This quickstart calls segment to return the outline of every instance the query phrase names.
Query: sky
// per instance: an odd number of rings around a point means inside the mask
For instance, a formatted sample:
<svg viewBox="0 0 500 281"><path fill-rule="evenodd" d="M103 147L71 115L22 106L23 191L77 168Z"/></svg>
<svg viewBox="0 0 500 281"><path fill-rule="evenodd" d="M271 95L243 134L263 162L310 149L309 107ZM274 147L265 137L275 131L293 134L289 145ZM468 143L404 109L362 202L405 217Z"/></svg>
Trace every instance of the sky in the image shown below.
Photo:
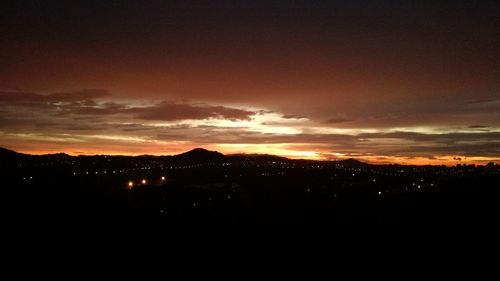
<svg viewBox="0 0 500 281"><path fill-rule="evenodd" d="M355 158L372 163L443 164L500 162L500 16L500 1L311 1L13 1L7 0L0 4L0 146L21 152L38 154L62 152L73 154L170 155L201 147L226 153L265 153L297 158L325 160Z"/></svg>

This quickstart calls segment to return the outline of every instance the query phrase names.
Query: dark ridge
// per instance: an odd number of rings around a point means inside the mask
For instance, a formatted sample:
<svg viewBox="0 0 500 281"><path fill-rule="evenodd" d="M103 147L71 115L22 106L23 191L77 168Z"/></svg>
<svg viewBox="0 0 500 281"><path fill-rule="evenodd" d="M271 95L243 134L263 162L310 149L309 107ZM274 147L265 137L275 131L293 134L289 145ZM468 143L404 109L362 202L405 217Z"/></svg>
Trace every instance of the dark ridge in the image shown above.
<svg viewBox="0 0 500 281"><path fill-rule="evenodd" d="M285 157L267 154L246 154L242 153L244 154L235 154L227 155L228 158L234 161L245 161L243 160L252 161L250 160L257 161L290 161L290 159Z"/></svg>
<svg viewBox="0 0 500 281"><path fill-rule="evenodd" d="M201 148L196 148L192 150L172 157L176 160L194 162L203 162L220 161L226 157L221 153L216 151L211 151Z"/></svg>
<svg viewBox="0 0 500 281"><path fill-rule="evenodd" d="M39 156L48 157L53 157L64 158L68 158L73 157L65 153L50 153L52 154L47 154L41 155Z"/></svg>
<svg viewBox="0 0 500 281"><path fill-rule="evenodd" d="M65 153L54 153L39 155L28 154L16 152L16 151L1 147L0 148L0 157L34 157L32 156L41 157L55 157L66 158L71 157L71 156Z"/></svg>
<svg viewBox="0 0 500 281"><path fill-rule="evenodd" d="M347 167L356 167L363 166L367 166L370 164L365 163L353 158L347 158L349 159L341 160L337 161L337 163L341 164Z"/></svg>
<svg viewBox="0 0 500 281"><path fill-rule="evenodd" d="M2 147L0 147L0 156L4 157L5 156L9 156L18 155L18 153L12 150L7 149Z"/></svg>
<svg viewBox="0 0 500 281"><path fill-rule="evenodd" d="M169 156L163 156L141 155L136 157L141 158L156 158L158 157L182 162L197 163L228 161L236 162L241 161L250 161L267 162L274 161L278 162L291 161L308 161L310 160L290 159L285 157L267 154L249 154L241 153L237 154L225 155L217 151L212 151L202 148L196 148L189 151L177 155ZM59 153L39 155L24 154L16 152L12 150L0 147L0 159L4 161L10 161L22 157L53 158L67 158L76 157L78 158L107 157L107 155L93 155L85 156L87 155L72 156L65 153ZM347 167L357 167L371 165L355 159L349 157L349 159L334 161ZM114 158L134 158L131 156L111 156ZM311 162L321 162L323 161L313 161Z"/></svg>
<svg viewBox="0 0 500 281"><path fill-rule="evenodd" d="M19 153L15 151L0 147L0 168L6 173L8 173L5 169L14 167L13 166L13 164L21 160L25 160L30 159L33 157L31 155Z"/></svg>
<svg viewBox="0 0 500 281"><path fill-rule="evenodd" d="M10 160L20 158L32 157L33 155L21 153L8 149L1 147L0 148L0 160L4 161L6 160Z"/></svg>

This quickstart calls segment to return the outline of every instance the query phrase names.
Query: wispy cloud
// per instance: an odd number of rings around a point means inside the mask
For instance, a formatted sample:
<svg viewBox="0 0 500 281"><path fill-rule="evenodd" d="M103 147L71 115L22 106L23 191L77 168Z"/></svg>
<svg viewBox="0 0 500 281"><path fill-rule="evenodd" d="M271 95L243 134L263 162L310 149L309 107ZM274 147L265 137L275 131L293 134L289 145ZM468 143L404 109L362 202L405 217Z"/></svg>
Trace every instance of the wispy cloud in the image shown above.
<svg viewBox="0 0 500 281"><path fill-rule="evenodd" d="M116 98L106 90L84 90L63 93L0 92L0 120L1 144L15 148L36 145L47 150L65 149L95 151L127 152L160 153L168 148L178 152L189 146L206 146L234 152L238 149L245 151L276 153L288 156L330 159L348 157L359 157L376 161L389 161L398 157L417 158L440 161L451 155L457 158L476 157L498 158L500 154L500 129L493 125L476 125L462 126L362 128L346 115L337 114L323 121L316 121L300 114L283 114L275 110L240 106L239 107L188 101L181 102L159 101L139 104ZM482 100L471 104L493 103L497 100Z"/></svg>

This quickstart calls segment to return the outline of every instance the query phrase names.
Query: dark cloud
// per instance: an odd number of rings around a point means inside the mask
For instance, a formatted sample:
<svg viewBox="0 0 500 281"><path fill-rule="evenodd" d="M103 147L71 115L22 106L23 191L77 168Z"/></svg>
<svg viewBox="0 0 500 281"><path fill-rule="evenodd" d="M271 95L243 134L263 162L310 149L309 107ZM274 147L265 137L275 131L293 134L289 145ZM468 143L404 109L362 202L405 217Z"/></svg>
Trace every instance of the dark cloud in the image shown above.
<svg viewBox="0 0 500 281"><path fill-rule="evenodd" d="M205 105L181 103L174 103L165 101L155 106L144 108L138 108L130 109L129 112L135 112L137 118L147 120L157 120L168 121L185 120L189 119L194 120L199 120L213 118L219 118L231 120L249 120L252 115L255 115L255 112L222 106Z"/></svg>
<svg viewBox="0 0 500 281"><path fill-rule="evenodd" d="M500 101L500 99L477 99L475 100L470 100L465 103L466 104L472 105L479 104L490 104L495 103L499 101Z"/></svg>
<svg viewBox="0 0 500 281"><path fill-rule="evenodd" d="M99 105L88 106L79 104L72 104L66 108L67 113L72 113L82 115L107 115L120 114L127 113L128 109L127 105L110 102L108 102L103 104Z"/></svg>
<svg viewBox="0 0 500 281"><path fill-rule="evenodd" d="M168 141L177 141L181 140L183 141L187 140L191 140L190 136L186 135L178 134L159 134L155 137L159 140Z"/></svg>
<svg viewBox="0 0 500 281"><path fill-rule="evenodd" d="M389 138L398 139L409 140L417 142L427 142L443 143L450 144L448 143L467 142L471 142L475 141L479 142L484 141L493 141L500 142L500 132L462 133L430 133L404 132L400 132L382 133L365 133L357 135L361 138L374 139L378 139Z"/></svg>
<svg viewBox="0 0 500 281"><path fill-rule="evenodd" d="M132 132L145 131L149 131L158 130L158 127L154 126L150 126L142 124L136 123L132 123L134 124L112 124L111 126L124 132Z"/></svg>
<svg viewBox="0 0 500 281"><path fill-rule="evenodd" d="M0 102L12 105L32 105L52 103L80 103L83 105L94 105L93 99L103 98L110 95L108 91L99 89L86 89L86 90L67 92L60 92L45 94L29 92L24 92L4 91L0 92Z"/></svg>
<svg viewBox="0 0 500 281"><path fill-rule="evenodd" d="M344 116L338 116L326 120L321 123L328 124L336 124L348 122L352 121L352 120Z"/></svg>
<svg viewBox="0 0 500 281"><path fill-rule="evenodd" d="M306 116L302 115L295 115L291 114L289 115L282 115L281 117L285 119L303 119L307 118Z"/></svg>
<svg viewBox="0 0 500 281"><path fill-rule="evenodd" d="M357 149L365 149L377 153L385 155L392 155L407 156L411 155L418 156L441 155L489 156L488 157L500 155L500 132L457 133L426 134L411 132L396 132L392 133L381 133L361 134L357 136L369 140L362 144L358 144L354 146ZM385 142L386 138L395 140L391 142Z"/></svg>
<svg viewBox="0 0 500 281"><path fill-rule="evenodd" d="M134 106L130 104L111 102L97 103L97 99L110 96L109 92L105 90L80 90L82 91L64 92L60 92L47 94L27 92L0 92L0 103L12 108L19 107L28 107L32 110L37 110L46 115L57 117L69 117L73 118L79 115L92 117L116 115L120 114L128 116L128 118L135 118L145 120L178 121L179 120L200 120L212 118L218 118L230 120L248 120L258 112L216 105L183 103L170 102L164 101L150 106L140 107ZM3 109L2 113L7 115L12 114L16 114L15 109L10 111Z"/></svg>
<svg viewBox="0 0 500 281"><path fill-rule="evenodd" d="M479 125L472 125L468 126L468 128L473 129L485 129L489 128L489 126Z"/></svg>
<svg viewBox="0 0 500 281"><path fill-rule="evenodd" d="M163 141L187 141L200 144L289 144L315 150L319 148L349 155L370 155L412 157L436 157L440 155L481 156L497 157L500 153L500 132L495 132L491 126L479 125L461 126L461 128L474 129L474 132L424 133L400 131L373 133L350 134L304 133L294 134L262 133L246 127L228 127L209 125L194 125L183 124L164 126L155 126L148 124L149 120L173 121L184 120L203 120L213 118L231 120L248 120L256 114L264 115L270 111L255 111L210 104L165 101L148 106L140 107L132 104L113 102L103 102L98 99L110 96L106 90L85 90L64 93L60 92L47 94L24 92L0 92L0 104L4 105L1 111L0 129L10 132L43 132L47 135L77 132L81 134L112 134L150 138ZM261 122L263 126L300 126L290 120ZM323 122L329 124L338 124L352 121L345 115L339 114ZM306 115L286 114L280 116L284 119L304 119ZM476 101L476 103L491 103L497 100ZM28 115L24 109L27 105L30 110ZM468 124L485 124L477 122Z"/></svg>
<svg viewBox="0 0 500 281"><path fill-rule="evenodd" d="M441 155L483 156L494 157L500 155L500 133L496 132L429 134L410 132L376 133L354 135L338 134L308 134L284 135L267 133L251 132L244 130L233 130L229 129L218 131L191 131L186 134L192 142L203 143L236 144L242 143L251 144L308 144L309 149L326 148L331 151L343 153L353 157L357 155L376 155L406 157L434 157ZM156 137L161 140L173 140L175 136L168 134L161 134Z"/></svg>

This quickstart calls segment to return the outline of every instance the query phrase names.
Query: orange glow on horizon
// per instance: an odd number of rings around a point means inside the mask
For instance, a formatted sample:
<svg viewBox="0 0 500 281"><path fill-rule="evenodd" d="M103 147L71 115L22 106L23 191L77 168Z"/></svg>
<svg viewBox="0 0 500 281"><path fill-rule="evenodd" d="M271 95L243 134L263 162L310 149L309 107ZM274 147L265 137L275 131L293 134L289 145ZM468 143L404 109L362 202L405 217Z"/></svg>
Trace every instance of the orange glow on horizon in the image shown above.
<svg viewBox="0 0 500 281"><path fill-rule="evenodd" d="M468 1L444 1L438 5L408 5L405 1L368 6L350 1L324 1L321 5L307 1L270 5L264 1L236 5L227 1L206 1L193 5L178 1L157 1L143 5L122 0L118 6L114 1L79 1L70 8L62 4L27 4L22 1L12 1L2 20L2 32L0 80L0 147L28 154L108 155L112 156L177 155L198 147L227 154L269 154L293 159L336 160L351 158L374 164L441 165L500 163L500 87L497 63L500 59L498 27L500 4L471 5ZM140 179L135 179L134 186L140 186ZM362 13L363 20L355 19Z"/></svg>
<svg viewBox="0 0 500 281"><path fill-rule="evenodd" d="M60 153L65 153L72 156L85 155L89 156L94 155L112 155L133 156L146 155L159 156L174 155L186 152L197 147L202 147L211 150L217 151L227 155L234 154L266 154L284 157L291 159L320 160L318 161L335 160L340 160L352 158L371 164L391 164L414 165L440 165L453 166L459 164L467 164L484 165L490 162L500 163L500 158L478 157L470 157L459 155L439 155L427 157L413 157L378 155L348 155L340 153L330 153L319 150L316 151L295 149L291 146L286 144L274 144L270 145L260 144L233 144L229 145L182 146L169 151L159 152L152 147L136 152L132 152L125 150L105 150L93 149L85 150L85 153L75 153L68 150L55 148L44 150L26 149L16 150L16 152L37 155Z"/></svg>

